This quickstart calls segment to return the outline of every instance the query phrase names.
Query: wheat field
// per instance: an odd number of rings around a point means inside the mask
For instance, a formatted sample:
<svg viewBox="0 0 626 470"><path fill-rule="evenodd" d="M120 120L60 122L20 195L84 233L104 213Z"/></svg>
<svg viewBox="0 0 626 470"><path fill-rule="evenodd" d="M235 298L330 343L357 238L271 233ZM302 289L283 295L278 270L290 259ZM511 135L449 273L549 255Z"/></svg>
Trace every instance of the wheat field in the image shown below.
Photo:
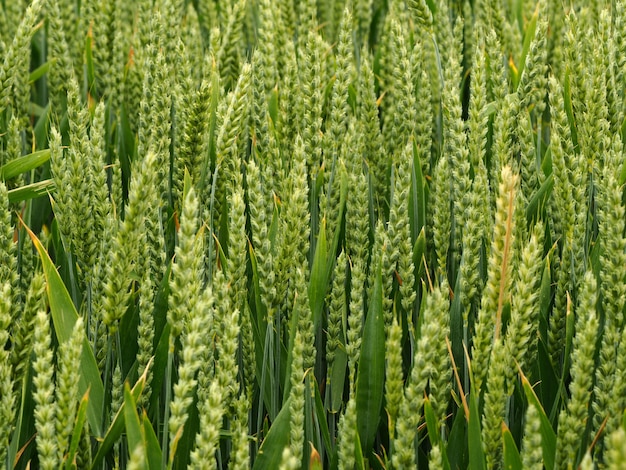
<svg viewBox="0 0 626 470"><path fill-rule="evenodd" d="M626 135L626 0L0 0L0 465L12 469L406 469L622 469L626 460L626 244L624 139Z"/></svg>

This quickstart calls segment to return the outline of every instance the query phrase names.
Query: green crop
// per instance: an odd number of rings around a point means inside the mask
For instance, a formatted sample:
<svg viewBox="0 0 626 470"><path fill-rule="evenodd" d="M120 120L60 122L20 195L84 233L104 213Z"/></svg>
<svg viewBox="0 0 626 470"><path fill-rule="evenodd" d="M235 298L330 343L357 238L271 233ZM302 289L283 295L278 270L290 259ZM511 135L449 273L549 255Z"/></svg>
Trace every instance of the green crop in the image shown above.
<svg viewBox="0 0 626 470"><path fill-rule="evenodd" d="M622 468L626 452L626 164L626 0L225 0L0 0L0 464L6 468L171 469L379 469Z"/></svg>

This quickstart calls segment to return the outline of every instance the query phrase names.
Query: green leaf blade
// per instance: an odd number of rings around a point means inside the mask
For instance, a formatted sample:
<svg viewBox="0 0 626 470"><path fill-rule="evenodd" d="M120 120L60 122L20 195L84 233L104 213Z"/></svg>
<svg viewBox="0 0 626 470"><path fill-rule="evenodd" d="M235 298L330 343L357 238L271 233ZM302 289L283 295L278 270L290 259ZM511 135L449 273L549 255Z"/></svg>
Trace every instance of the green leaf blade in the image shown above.
<svg viewBox="0 0 626 470"><path fill-rule="evenodd" d="M368 455L372 448L380 418L384 389L385 361L385 334L382 298L382 279L381 270L379 265L377 272L364 329L358 368L356 391L357 424L358 432L365 456Z"/></svg>
<svg viewBox="0 0 626 470"><path fill-rule="evenodd" d="M69 294L47 252L37 237L29 228L25 226L40 256L46 281L46 290L50 306L56 336L60 344L70 341L75 324L78 318L78 314ZM100 437L102 430L102 412L104 404L104 389L95 357L89 340L83 334L83 345L80 363L79 392L83 394L90 390L88 410L87 412L89 424L95 434Z"/></svg>

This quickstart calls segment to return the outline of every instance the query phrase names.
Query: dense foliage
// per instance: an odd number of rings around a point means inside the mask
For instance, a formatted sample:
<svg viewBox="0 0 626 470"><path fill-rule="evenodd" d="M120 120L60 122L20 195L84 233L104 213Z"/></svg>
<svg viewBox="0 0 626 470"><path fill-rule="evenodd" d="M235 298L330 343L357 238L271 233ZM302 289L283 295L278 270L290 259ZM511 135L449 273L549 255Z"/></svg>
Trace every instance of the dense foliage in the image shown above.
<svg viewBox="0 0 626 470"><path fill-rule="evenodd" d="M135 0L0 0L0 462L8 468L285 468L530 468L621 468L626 458L625 204L626 0Z"/></svg>

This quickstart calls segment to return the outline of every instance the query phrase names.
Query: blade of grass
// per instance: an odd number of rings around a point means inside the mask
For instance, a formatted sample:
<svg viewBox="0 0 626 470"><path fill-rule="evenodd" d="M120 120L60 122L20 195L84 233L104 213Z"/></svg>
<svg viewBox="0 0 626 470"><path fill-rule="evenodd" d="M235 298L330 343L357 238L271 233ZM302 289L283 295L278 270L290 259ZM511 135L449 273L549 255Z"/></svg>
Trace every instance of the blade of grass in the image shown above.
<svg viewBox="0 0 626 470"><path fill-rule="evenodd" d="M416 279L420 279L425 269L425 264L424 255L426 251L426 238L425 231L424 227L422 227L415 241L413 248L413 263L415 267Z"/></svg>
<svg viewBox="0 0 626 470"><path fill-rule="evenodd" d="M44 149L15 159L0 167L0 179L5 181L32 170L40 166L50 159L50 149Z"/></svg>
<svg viewBox="0 0 626 470"><path fill-rule="evenodd" d="M358 470L365 470L370 467L366 467L360 438L358 433L356 433L355 438L355 468Z"/></svg>
<svg viewBox="0 0 626 470"><path fill-rule="evenodd" d="M25 224L24 226L40 256L46 281L46 290L48 298L56 336L60 344L66 343L70 341L78 315L70 296L47 252L37 237ZM104 389L95 357L89 340L83 334L83 345L80 366L79 391L82 395L90 389L90 394L88 410L88 418L90 426L96 435L100 436L102 432L102 412L104 405Z"/></svg>
<svg viewBox="0 0 626 470"><path fill-rule="evenodd" d="M461 468L467 468L468 464L467 432L467 421L463 413L458 408L447 440L446 449L446 454L450 467L454 469Z"/></svg>
<svg viewBox="0 0 626 470"><path fill-rule="evenodd" d="M85 39L85 44L84 48L85 52L86 72L87 84L87 90L89 94L94 96L97 95L96 86L95 73L95 69L92 50L93 42L93 38L91 30L90 30Z"/></svg>
<svg viewBox="0 0 626 470"><path fill-rule="evenodd" d="M284 404L270 428L257 453L257 457L254 463L253 470L272 470L279 467L282 456L283 449L288 445L290 434L290 398Z"/></svg>
<svg viewBox="0 0 626 470"><path fill-rule="evenodd" d="M513 75L513 82L514 88L517 88L519 84L519 80L523 72L525 65L526 57L529 51L531 43L535 35L536 27L538 16L539 9L538 5L533 15L526 25L526 32L525 30L523 45L520 58L519 59L518 69L518 73Z"/></svg>
<svg viewBox="0 0 626 470"><path fill-rule="evenodd" d="M53 65L51 61L47 61L38 67L30 73L29 78L29 83L31 84L38 80L48 73L48 72Z"/></svg>
<svg viewBox="0 0 626 470"><path fill-rule="evenodd" d="M155 432L152 425L145 412L142 417L143 434L145 439L147 457L150 470L161 470L161 463L162 455L160 446Z"/></svg>
<svg viewBox="0 0 626 470"><path fill-rule="evenodd" d="M529 222L539 217L551 195L554 185L554 177L552 172L544 181L538 190L532 195L530 200L526 209L526 217Z"/></svg>
<svg viewBox="0 0 626 470"><path fill-rule="evenodd" d="M364 326L356 387L357 428L365 456L370 454L373 444L380 418L384 389L385 359L385 334L382 299L382 277L380 265L378 267L369 306L369 310Z"/></svg>
<svg viewBox="0 0 626 470"><path fill-rule="evenodd" d="M51 178L46 180L40 181L16 188L8 191L8 198L10 203L16 203L37 198L46 195L55 190L55 183Z"/></svg>
<svg viewBox="0 0 626 470"><path fill-rule="evenodd" d="M486 470L485 457L482 445L480 415L476 395L477 394L473 392L469 394L469 428L468 437L469 459L469 468L472 470Z"/></svg>
<svg viewBox="0 0 626 470"><path fill-rule="evenodd" d="M316 380L314 376L311 376L310 379L314 380L315 402L315 417L319 426L326 451L332 453L333 447L327 421L326 422L325 411L324 406L321 397L319 387Z"/></svg>
<svg viewBox="0 0 626 470"><path fill-rule="evenodd" d="M563 400L567 400L566 382L569 375L569 371L571 359L571 355L575 325L575 316L572 312L572 302L569 293L567 293L566 310L566 332L565 349L563 357L563 366L559 384L559 392L561 395Z"/></svg>
<svg viewBox="0 0 626 470"><path fill-rule="evenodd" d="M470 358L466 348L464 350L467 363L467 368L470 380L470 384L472 392L469 395L469 404L464 406L469 406L468 429L469 469L473 470L486 470L486 461L482 444L481 419L479 411L478 402Z"/></svg>
<svg viewBox="0 0 626 470"><path fill-rule="evenodd" d="M122 402L122 404L117 412L101 442L101 444L97 452L92 461L92 469L100 468L100 464L103 460L105 456L119 439L125 428L125 402ZM148 372L151 366L151 363L149 363L143 375L138 380L131 390L132 397L135 402L139 399L144 388Z"/></svg>
<svg viewBox="0 0 626 470"><path fill-rule="evenodd" d="M570 127L572 143L575 149L578 149L578 135L577 128L574 116L572 98L571 88L570 81L570 75L569 69L566 68L565 75L563 82L563 96L565 109L568 119Z"/></svg>
<svg viewBox="0 0 626 470"><path fill-rule="evenodd" d="M465 418L469 423L470 413L470 409L467 402L465 393L463 390L462 385L458 371L458 368L455 361L451 345L448 338L446 336L446 343L449 354L452 364L455 377L460 393L460 397L462 401ZM469 359L467 354L467 350L465 350L465 355L468 360L468 370L469 368Z"/></svg>
<svg viewBox="0 0 626 470"><path fill-rule="evenodd" d="M343 401L343 394L345 386L348 359L344 343L343 344L344 338L335 352L335 355L329 380L330 392L331 396L330 403L330 413L337 413L341 408Z"/></svg>
<svg viewBox="0 0 626 470"><path fill-rule="evenodd" d="M417 143L413 139L413 159L411 185L411 191L409 201L409 221L411 229L412 238L416 243L418 237L424 226L426 214L426 201L424 189L424 177L422 173L422 168L419 156L419 151L417 147ZM414 265L417 265L414 258Z"/></svg>
<svg viewBox="0 0 626 470"><path fill-rule="evenodd" d="M526 377L524 375L521 369L519 372L524 390L528 401L533 403L539 412L541 423L540 431L542 436L542 448L545 468L550 469L554 468L556 448L556 435L547 416L546 415L544 409Z"/></svg>
<svg viewBox="0 0 626 470"><path fill-rule="evenodd" d="M503 441L503 450L504 468L507 470L523 470L522 461L518 450L512 435L505 423L502 423Z"/></svg>
<svg viewBox="0 0 626 470"><path fill-rule="evenodd" d="M34 386L32 382L32 374L28 373L22 384L21 391L21 402L19 406L10 447L8 450L8 462L13 462L13 468L16 468L21 458L35 436L36 433L33 416L35 405L32 391Z"/></svg>
<svg viewBox="0 0 626 470"><path fill-rule="evenodd" d="M136 403L127 381L124 386L124 415L126 434L128 442L128 447L131 454L138 446L145 445L142 433L142 428L136 408Z"/></svg>
<svg viewBox="0 0 626 470"><path fill-rule="evenodd" d="M317 332L320 325L322 311L329 282L329 272L326 267L327 259L327 247L326 232L325 228L326 222L322 220L320 226L310 277L308 292L310 305L314 327L314 331Z"/></svg>
<svg viewBox="0 0 626 470"><path fill-rule="evenodd" d="M319 453L311 443L311 449L309 461L309 469L312 470L323 470L323 468L321 458Z"/></svg>
<svg viewBox="0 0 626 470"><path fill-rule="evenodd" d="M88 402L89 391L87 391L82 398L76 414L76 418L68 453L65 460L65 469L68 470L72 467L75 457L77 453L81 435L87 418L87 411L89 400Z"/></svg>
<svg viewBox="0 0 626 470"><path fill-rule="evenodd" d="M443 467L446 470L450 470L450 466L447 455L446 448L446 444L440 437L438 421L429 398L425 396L424 405L424 412L427 428L428 435L432 446L438 444L441 452Z"/></svg>

